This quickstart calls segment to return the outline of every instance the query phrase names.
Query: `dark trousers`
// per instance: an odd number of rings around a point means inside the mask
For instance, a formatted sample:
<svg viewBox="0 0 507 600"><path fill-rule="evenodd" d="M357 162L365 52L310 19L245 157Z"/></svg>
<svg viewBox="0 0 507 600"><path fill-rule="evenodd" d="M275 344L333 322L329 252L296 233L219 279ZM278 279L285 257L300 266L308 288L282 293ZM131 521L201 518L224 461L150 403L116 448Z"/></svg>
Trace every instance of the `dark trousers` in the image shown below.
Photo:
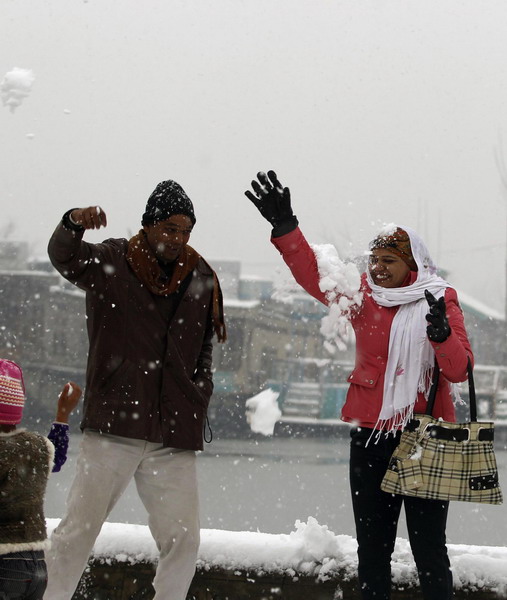
<svg viewBox="0 0 507 600"><path fill-rule="evenodd" d="M24 551L8 554L0 555L0 600L42 600L47 584L47 571L43 551Z"/></svg>
<svg viewBox="0 0 507 600"><path fill-rule="evenodd" d="M394 549L398 522L402 504L404 504L410 544L418 572L422 594L425 600L448 600L453 597L452 575L447 551L445 530L449 503L445 501L429 500L407 497L385 493L379 488L391 455L398 443L400 434L370 438L372 429L358 428L351 430L350 481L358 545L358 575L362 600L389 600L391 596L391 556Z"/></svg>

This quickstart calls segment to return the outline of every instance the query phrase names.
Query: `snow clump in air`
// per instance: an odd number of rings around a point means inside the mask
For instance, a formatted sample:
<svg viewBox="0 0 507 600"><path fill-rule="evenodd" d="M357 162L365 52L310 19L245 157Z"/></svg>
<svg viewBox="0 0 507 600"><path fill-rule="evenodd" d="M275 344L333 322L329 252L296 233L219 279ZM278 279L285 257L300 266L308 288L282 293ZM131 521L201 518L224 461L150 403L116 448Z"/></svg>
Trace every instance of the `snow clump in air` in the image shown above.
<svg viewBox="0 0 507 600"><path fill-rule="evenodd" d="M362 295L360 291L361 279L357 266L352 262L345 262L341 260L335 247L331 244L310 245L316 257L320 279L319 286L321 291L325 293L329 308L329 314L322 319L320 331L326 339L325 346L330 353L335 353L335 346L340 350L345 350L353 335L350 323L350 316L352 311L362 304Z"/></svg>
<svg viewBox="0 0 507 600"><path fill-rule="evenodd" d="M2 82L0 85L0 89L3 105L9 107L11 112L14 112L15 110L30 93L35 78L32 71L28 69L14 67L12 70L6 73Z"/></svg>
<svg viewBox="0 0 507 600"><path fill-rule="evenodd" d="M381 229L377 235L377 237L381 237L393 235L396 230L398 227L397 225L393 223L388 223L390 224L385 224Z"/></svg>
<svg viewBox="0 0 507 600"><path fill-rule="evenodd" d="M247 410L246 417L252 431L258 433L268 436L273 434L275 425L282 415L278 405L277 400L279 393L269 388L248 399L245 404Z"/></svg>

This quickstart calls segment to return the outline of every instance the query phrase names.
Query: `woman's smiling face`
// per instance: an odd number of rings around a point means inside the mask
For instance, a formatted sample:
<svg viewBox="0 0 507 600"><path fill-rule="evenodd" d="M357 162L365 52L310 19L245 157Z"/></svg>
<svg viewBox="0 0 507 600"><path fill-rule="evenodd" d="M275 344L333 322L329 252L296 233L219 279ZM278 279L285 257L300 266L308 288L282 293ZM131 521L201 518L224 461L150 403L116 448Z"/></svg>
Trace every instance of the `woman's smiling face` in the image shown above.
<svg viewBox="0 0 507 600"><path fill-rule="evenodd" d="M404 283L410 271L409 266L397 255L383 248L377 248L372 250L369 258L368 267L369 271L374 283L379 286L387 288L392 288L401 287Z"/></svg>

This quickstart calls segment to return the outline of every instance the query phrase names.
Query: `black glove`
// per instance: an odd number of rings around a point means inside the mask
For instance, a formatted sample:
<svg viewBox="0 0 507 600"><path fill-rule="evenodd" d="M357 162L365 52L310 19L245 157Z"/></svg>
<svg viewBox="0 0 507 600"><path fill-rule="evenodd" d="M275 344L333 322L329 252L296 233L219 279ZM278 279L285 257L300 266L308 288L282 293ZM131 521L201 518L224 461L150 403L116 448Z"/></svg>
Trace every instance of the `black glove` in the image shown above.
<svg viewBox="0 0 507 600"><path fill-rule="evenodd" d="M257 181L253 180L251 184L255 194L247 190L245 194L253 203L257 208L263 217L270 222L273 228L272 233L273 237L279 237L293 231L298 225L298 221L292 210L290 194L289 188L284 188L278 180L276 173L270 169L267 175L263 172L259 172L257 175L260 185Z"/></svg>
<svg viewBox="0 0 507 600"><path fill-rule="evenodd" d="M426 320L430 323L427 327L427 334L429 339L434 342L440 343L446 340L450 336L451 331L446 314L446 308L445 301L443 296L437 300L428 290L425 290L425 296L430 308L429 312L426 316Z"/></svg>

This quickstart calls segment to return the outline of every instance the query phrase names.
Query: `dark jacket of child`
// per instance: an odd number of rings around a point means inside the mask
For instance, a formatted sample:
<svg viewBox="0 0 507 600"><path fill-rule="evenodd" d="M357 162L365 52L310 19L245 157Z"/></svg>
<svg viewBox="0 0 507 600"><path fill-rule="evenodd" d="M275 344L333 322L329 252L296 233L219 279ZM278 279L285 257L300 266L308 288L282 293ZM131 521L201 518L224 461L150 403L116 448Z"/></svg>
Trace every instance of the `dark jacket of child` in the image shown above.
<svg viewBox="0 0 507 600"><path fill-rule="evenodd" d="M7 433L0 433L0 555L29 550L45 550L48 544L43 506L45 491L49 474L53 466L54 446L49 439L39 434L20 429Z"/></svg>

